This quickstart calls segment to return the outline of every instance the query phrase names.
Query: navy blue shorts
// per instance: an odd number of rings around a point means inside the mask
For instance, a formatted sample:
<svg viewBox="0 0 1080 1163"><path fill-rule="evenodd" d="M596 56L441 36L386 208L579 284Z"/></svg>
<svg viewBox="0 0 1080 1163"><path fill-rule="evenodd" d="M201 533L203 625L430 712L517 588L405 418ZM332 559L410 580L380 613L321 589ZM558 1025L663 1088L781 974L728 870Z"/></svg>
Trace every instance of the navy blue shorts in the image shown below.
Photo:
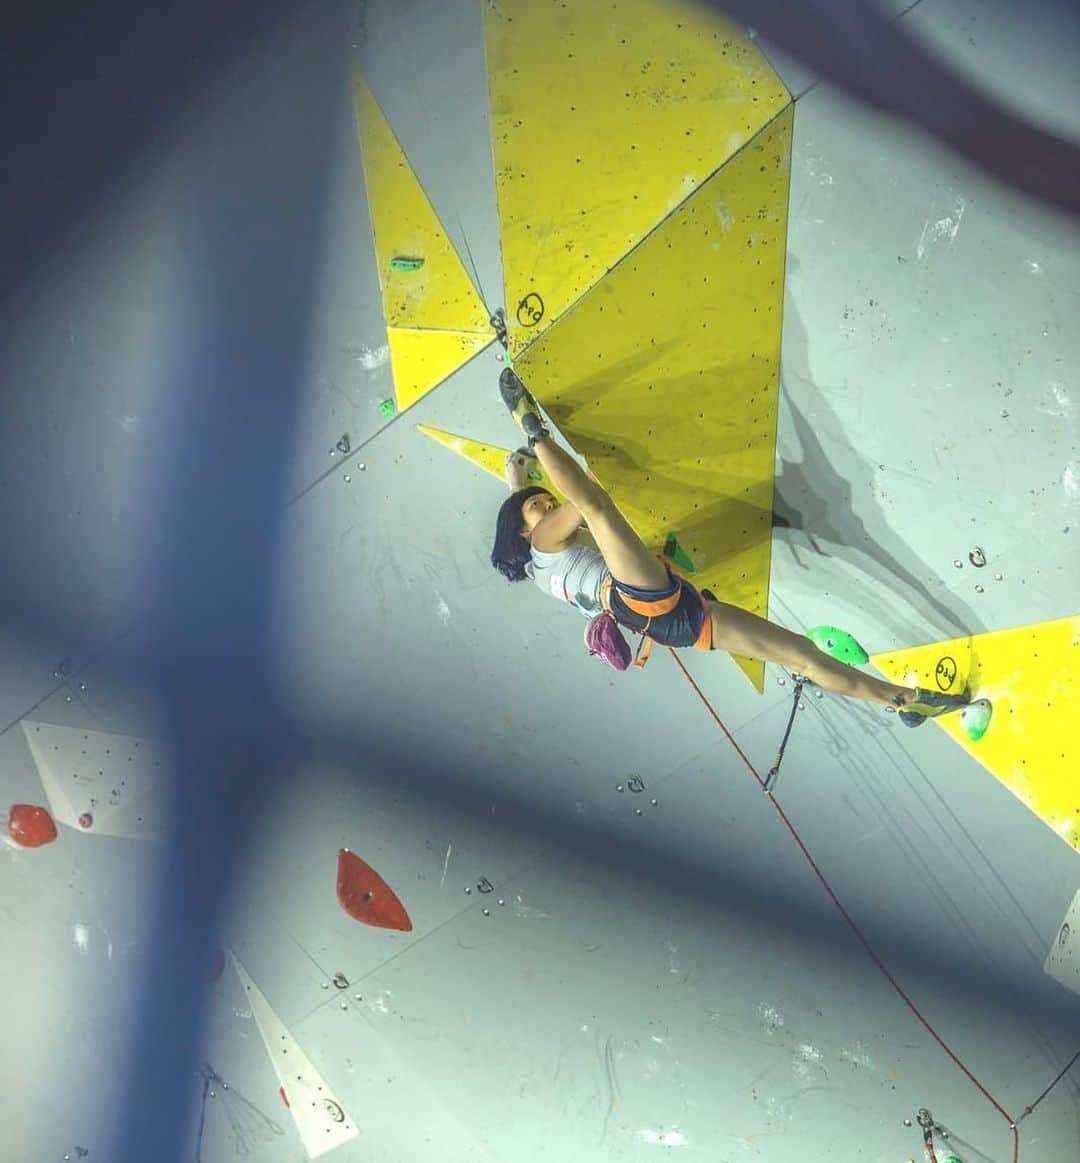
<svg viewBox="0 0 1080 1163"><path fill-rule="evenodd" d="M707 652L713 648L711 615L701 595L689 582L669 572L669 586L661 590L647 590L627 585L613 578L610 598L611 612L619 623L630 629L646 633L648 637L660 644L675 647L693 647Z"/></svg>

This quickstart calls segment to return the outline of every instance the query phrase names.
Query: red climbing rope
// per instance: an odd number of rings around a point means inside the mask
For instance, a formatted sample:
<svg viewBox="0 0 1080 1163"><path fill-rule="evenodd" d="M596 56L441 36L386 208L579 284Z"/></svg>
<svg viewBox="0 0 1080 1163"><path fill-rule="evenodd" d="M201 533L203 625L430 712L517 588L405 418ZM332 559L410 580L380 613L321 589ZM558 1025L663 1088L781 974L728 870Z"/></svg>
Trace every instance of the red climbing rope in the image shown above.
<svg viewBox="0 0 1080 1163"><path fill-rule="evenodd" d="M907 995L866 939L856 923L845 909L807 849L794 827L773 795L767 795L769 800L790 832L831 899L868 954L879 968L914 1015L954 1062L1008 1123L1013 1134L1013 1163L1017 1163L1019 1155L1019 1138L1017 1124L971 1072L936 1032ZM674 649L669 647L673 658L713 718L729 740L763 791L767 790L765 782L750 762L693 678Z"/></svg>

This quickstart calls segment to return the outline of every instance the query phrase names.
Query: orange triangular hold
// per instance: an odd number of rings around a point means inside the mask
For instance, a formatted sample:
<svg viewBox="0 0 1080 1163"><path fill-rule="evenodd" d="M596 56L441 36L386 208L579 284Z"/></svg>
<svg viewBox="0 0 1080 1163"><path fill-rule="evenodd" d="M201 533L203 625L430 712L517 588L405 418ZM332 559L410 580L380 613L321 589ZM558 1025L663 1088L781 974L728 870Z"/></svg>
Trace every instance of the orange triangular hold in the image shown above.
<svg viewBox="0 0 1080 1163"><path fill-rule="evenodd" d="M371 926L407 932L413 929L412 923L404 907L389 885L365 862L347 849L340 849L338 855L337 896L341 906L352 919Z"/></svg>

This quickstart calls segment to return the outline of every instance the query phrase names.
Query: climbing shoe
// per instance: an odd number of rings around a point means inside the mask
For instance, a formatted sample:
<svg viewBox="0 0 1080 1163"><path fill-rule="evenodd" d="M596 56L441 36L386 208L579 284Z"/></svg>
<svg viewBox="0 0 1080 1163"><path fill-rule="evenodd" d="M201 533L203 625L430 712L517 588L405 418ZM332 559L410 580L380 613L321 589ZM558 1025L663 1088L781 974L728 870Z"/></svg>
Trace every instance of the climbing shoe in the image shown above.
<svg viewBox="0 0 1080 1163"><path fill-rule="evenodd" d="M951 695L927 690L923 688L916 688L916 699L906 705L898 713L900 720L908 727L918 727L928 718L956 711L961 711L970 704L970 695L966 692L962 695Z"/></svg>
<svg viewBox="0 0 1080 1163"><path fill-rule="evenodd" d="M511 368L505 368L500 375L499 388L501 398L517 424L529 439L529 446L531 449L536 440L550 435L541 418L537 403L516 374Z"/></svg>

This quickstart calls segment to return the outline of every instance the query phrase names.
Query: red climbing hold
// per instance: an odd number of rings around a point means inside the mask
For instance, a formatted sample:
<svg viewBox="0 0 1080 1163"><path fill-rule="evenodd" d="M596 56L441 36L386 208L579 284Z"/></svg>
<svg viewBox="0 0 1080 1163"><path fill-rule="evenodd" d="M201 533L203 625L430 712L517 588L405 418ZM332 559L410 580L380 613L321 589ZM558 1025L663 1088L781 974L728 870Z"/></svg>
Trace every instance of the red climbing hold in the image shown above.
<svg viewBox="0 0 1080 1163"><path fill-rule="evenodd" d="M15 804L10 810L8 828L9 834L15 842L24 847L38 847L56 841L57 831L55 824L48 811L42 807L25 804Z"/></svg>
<svg viewBox="0 0 1080 1163"><path fill-rule="evenodd" d="M213 955L211 970L211 982L216 982L221 976L224 970L226 962L224 951L219 948L216 948Z"/></svg>
<svg viewBox="0 0 1080 1163"><path fill-rule="evenodd" d="M412 931L412 923L404 907L394 892L372 868L357 856L344 848L339 853L337 884L337 896L342 908L355 920L376 927L404 931Z"/></svg>

